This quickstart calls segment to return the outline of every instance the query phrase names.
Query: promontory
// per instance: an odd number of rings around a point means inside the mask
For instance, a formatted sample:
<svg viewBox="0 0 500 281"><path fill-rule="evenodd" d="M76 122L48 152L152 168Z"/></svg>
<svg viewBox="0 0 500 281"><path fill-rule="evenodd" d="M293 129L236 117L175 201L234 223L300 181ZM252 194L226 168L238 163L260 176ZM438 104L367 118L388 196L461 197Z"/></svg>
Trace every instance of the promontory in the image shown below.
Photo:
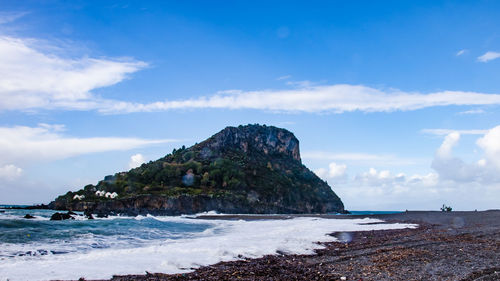
<svg viewBox="0 0 500 281"><path fill-rule="evenodd" d="M322 180L301 163L298 139L288 130L259 124L226 128L204 141L187 148L174 149L171 153L160 159L143 164L137 168L107 176L95 185L87 185L83 189L60 196L50 203L49 207L60 210L83 211L100 215L118 214L131 215L145 214L162 215L192 214L208 211L232 214L327 213L344 212L343 203L326 182Z"/></svg>

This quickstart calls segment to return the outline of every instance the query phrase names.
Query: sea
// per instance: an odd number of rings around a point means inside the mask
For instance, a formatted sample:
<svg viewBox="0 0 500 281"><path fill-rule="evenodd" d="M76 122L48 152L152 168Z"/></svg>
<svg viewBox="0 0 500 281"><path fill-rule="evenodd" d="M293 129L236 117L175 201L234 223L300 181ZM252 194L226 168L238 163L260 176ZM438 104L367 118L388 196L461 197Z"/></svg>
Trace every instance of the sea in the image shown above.
<svg viewBox="0 0 500 281"><path fill-rule="evenodd" d="M178 273L190 272L201 266L209 265L224 261L230 261L276 254L314 254L314 250L324 247L319 242L330 242L339 239L327 234L334 232L344 233L340 237L348 242L353 231L411 228L417 227L411 224L388 224L376 219L328 219L313 217L298 217L287 219L275 219L263 216L256 220L218 219L215 212L205 213L217 219L201 219L196 216L154 216L150 215L133 217L117 216L88 220L80 213L75 220L50 221L50 216L57 211L51 210L35 210L3 209L0 205L0 280L49 280L53 279L74 280L81 278L90 279L110 279L113 275L136 274L143 274L147 272ZM27 214L33 215L34 219L22 218Z"/></svg>

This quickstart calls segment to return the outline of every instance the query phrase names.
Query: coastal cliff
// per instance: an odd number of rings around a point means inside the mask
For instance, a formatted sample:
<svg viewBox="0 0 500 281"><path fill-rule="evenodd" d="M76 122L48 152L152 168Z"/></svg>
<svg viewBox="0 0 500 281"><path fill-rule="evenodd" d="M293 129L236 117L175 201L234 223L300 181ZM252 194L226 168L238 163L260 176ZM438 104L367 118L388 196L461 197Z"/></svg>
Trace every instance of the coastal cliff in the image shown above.
<svg viewBox="0 0 500 281"><path fill-rule="evenodd" d="M329 186L301 163L298 139L289 131L271 126L249 125L236 127L228 127L204 141L189 148L182 147L160 159L150 162L132 170L107 176L96 185L88 185L76 192L70 192L55 199L49 206L54 209L84 211L103 215L112 214L122 214L133 215L144 214L169 215L190 214L213 210L224 213L254 213L258 214L279 213L315 213L344 212L344 207L342 202Z"/></svg>

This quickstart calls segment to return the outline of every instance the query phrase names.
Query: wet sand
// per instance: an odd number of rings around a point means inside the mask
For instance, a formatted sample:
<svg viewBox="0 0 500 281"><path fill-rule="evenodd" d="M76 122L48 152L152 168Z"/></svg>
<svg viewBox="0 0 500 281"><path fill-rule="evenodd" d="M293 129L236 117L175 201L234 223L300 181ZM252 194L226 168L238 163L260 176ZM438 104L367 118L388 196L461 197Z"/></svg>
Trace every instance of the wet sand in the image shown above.
<svg viewBox="0 0 500 281"><path fill-rule="evenodd" d="M334 233L330 234L339 238L340 242L322 243L326 248L316 251L316 255L282 255L266 256L262 258L219 263L211 266L202 267L190 273L169 275L159 273L139 275L113 276L112 281L151 280L500 280L500 210L479 212L411 212L383 215L356 216L318 215L320 217L341 219L346 218L361 218L366 217L383 219L388 222L418 223L419 227L415 229L371 231L347 233ZM203 216L207 219L262 219L267 218L260 216ZM275 218L287 219L295 216L280 216Z"/></svg>

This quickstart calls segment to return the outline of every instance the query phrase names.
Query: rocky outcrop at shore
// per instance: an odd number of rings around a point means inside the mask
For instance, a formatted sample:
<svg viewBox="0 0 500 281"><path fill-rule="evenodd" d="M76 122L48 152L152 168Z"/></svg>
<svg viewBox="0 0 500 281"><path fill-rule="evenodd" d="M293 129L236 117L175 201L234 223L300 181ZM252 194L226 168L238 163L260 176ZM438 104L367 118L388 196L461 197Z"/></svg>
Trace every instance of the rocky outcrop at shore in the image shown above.
<svg viewBox="0 0 500 281"><path fill-rule="evenodd" d="M176 197L171 197L155 195L140 195L132 197L101 202L78 202L70 206L72 210L83 211L87 214L96 214L100 216L109 215L116 215L120 214L132 216L149 214L156 215L171 215L192 214L216 210L217 212L231 214L241 214L245 213L254 214L277 214L322 213L326 213L337 207L334 203L316 206L305 203L301 203L296 206L292 206L280 205L280 203L251 202L245 198L231 198L213 197L201 195L195 196L183 195ZM66 210L66 205L56 205L55 209Z"/></svg>
<svg viewBox="0 0 500 281"><path fill-rule="evenodd" d="M50 220L61 220L74 219L69 212L67 213L62 213L56 212L51 216Z"/></svg>
<svg viewBox="0 0 500 281"><path fill-rule="evenodd" d="M249 125L248 126L228 127L206 140L189 148L183 147L162 158L126 172L108 176L96 185L89 185L76 192L69 192L49 204L51 208L62 210L76 210L99 214L124 214L131 215L146 214L169 215L190 214L214 210L225 213L315 213L344 212L344 207L340 199L329 186L301 163L298 139L289 131L271 126Z"/></svg>

